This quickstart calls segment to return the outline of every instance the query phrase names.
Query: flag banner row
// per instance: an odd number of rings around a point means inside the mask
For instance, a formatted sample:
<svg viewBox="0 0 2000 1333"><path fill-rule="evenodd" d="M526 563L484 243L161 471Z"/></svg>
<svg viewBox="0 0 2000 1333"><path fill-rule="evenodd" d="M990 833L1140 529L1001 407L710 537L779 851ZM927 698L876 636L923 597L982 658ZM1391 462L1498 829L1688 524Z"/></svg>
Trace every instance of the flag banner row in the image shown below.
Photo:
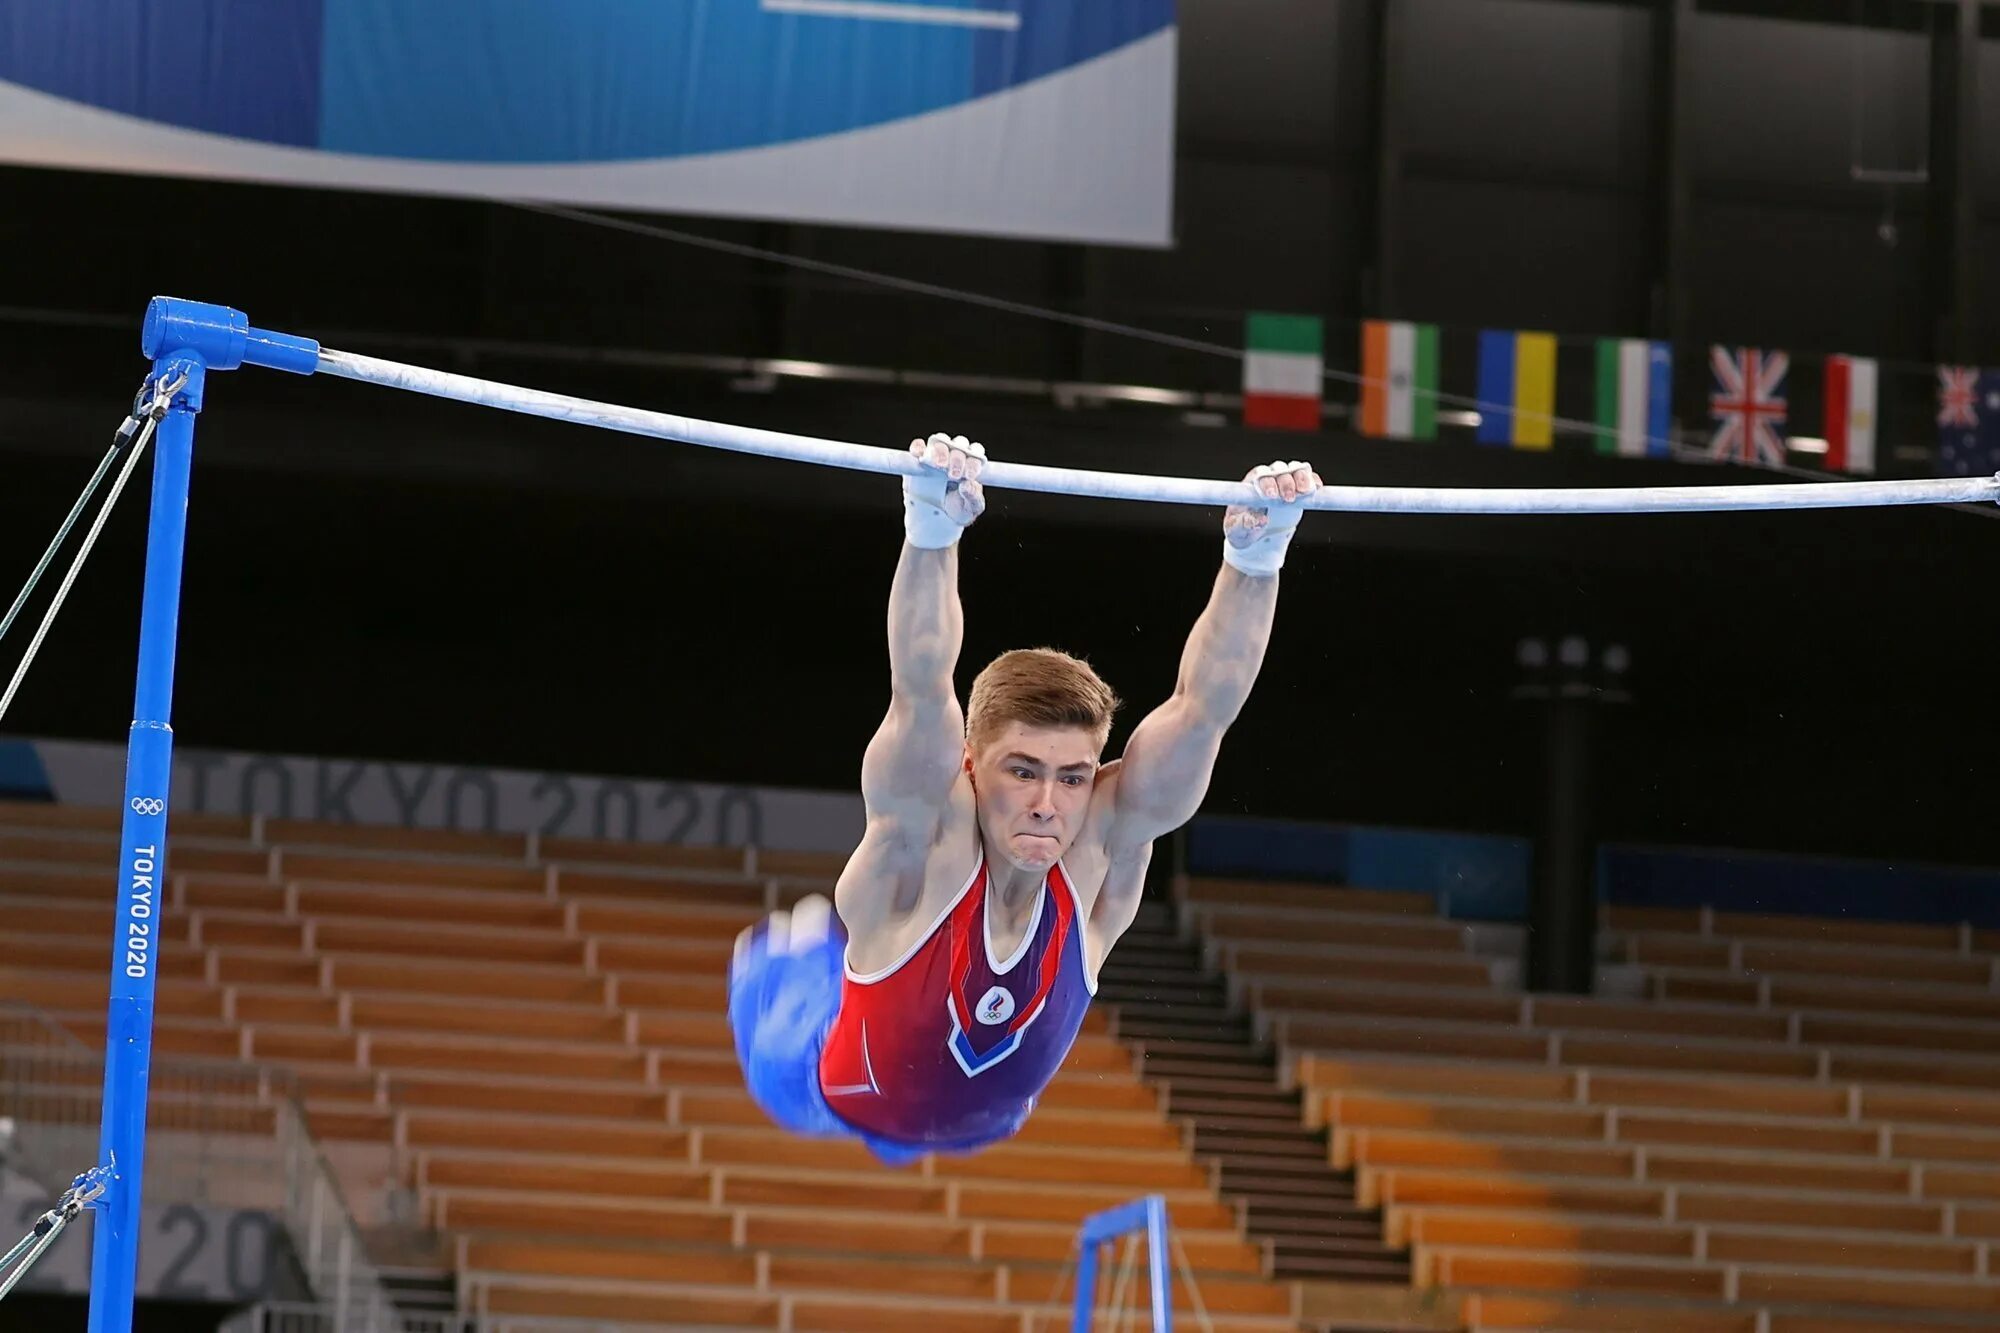
<svg viewBox="0 0 2000 1333"><path fill-rule="evenodd" d="M1765 468L1788 466L1793 454L1817 455L1826 470L1865 477L1882 470L1881 366L1874 358L1841 353L1820 359L1820 437L1794 433L1793 357L1783 349L1706 344L1704 373L1682 384L1676 380L1676 348L1667 341L1638 338L1567 339L1535 330L1479 330L1468 359L1456 334L1449 368L1438 324L1370 319L1361 323L1357 375L1338 373L1343 385L1358 378L1350 421L1358 434L1384 440L1434 441L1441 421L1470 426L1476 442L1526 451L1550 451L1559 435L1586 437L1598 453L1617 457L1701 459ZM1318 316L1259 312L1246 319L1242 420L1250 427L1316 432L1327 414L1326 323ZM1936 462L1948 476L2000 472L2000 372L1975 367L1937 366ZM1450 393L1442 387L1446 370L1471 392ZM1574 350L1590 349L1589 376ZM1915 422L1907 411L1899 420L1907 437ZM1676 391L1685 412L1676 424Z"/></svg>

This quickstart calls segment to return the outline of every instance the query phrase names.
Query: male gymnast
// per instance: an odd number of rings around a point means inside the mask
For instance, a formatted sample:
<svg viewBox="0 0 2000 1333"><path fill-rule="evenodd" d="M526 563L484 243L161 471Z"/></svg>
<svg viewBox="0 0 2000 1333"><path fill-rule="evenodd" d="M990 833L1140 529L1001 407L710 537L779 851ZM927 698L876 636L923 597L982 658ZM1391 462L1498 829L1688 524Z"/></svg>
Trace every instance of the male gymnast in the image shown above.
<svg viewBox="0 0 2000 1333"><path fill-rule="evenodd" d="M957 591L958 539L983 511L981 445L941 434L911 443L922 474L904 480L905 541L888 602L891 705L861 764L866 831L837 881L832 904L816 894L748 929L736 941L728 1006L739 1061L752 1097L777 1124L802 1135L858 1138L886 1163L977 1150L1014 1135L1073 1046L1106 956L1136 916L1153 842L1190 819L1202 802L1224 734L1248 699L1269 643L1285 551L1319 476L1303 463L1277 463L1252 470L1245 500L1224 513L1223 569L1185 647L1175 693L1135 728L1120 759L1100 759L1119 699L1087 663L1051 648L1007 651L980 671L963 710L953 684L964 624Z"/></svg>

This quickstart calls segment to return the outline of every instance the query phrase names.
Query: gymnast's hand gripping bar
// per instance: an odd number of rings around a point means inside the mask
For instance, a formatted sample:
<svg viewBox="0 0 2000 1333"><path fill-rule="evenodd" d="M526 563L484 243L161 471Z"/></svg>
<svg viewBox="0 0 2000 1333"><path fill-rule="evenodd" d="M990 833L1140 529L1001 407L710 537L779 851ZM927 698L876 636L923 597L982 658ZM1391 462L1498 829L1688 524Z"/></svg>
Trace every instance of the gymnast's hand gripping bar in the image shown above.
<svg viewBox="0 0 2000 1333"><path fill-rule="evenodd" d="M535 416L741 453L886 474L913 475L919 466L905 451L736 426L566 396L326 349L311 340L250 328L244 314L222 307L156 297L147 311L143 347L155 360L179 350L199 356L209 369L230 369L245 363L305 374L317 372ZM1351 512L1499 514L1594 514L1837 508L2000 501L2000 476L1919 480L1613 488L1501 489L1326 486L1304 502L1308 508ZM1248 493L1244 483L1118 473L997 462L986 465L981 480L990 487L1100 498L1216 506L1241 503Z"/></svg>

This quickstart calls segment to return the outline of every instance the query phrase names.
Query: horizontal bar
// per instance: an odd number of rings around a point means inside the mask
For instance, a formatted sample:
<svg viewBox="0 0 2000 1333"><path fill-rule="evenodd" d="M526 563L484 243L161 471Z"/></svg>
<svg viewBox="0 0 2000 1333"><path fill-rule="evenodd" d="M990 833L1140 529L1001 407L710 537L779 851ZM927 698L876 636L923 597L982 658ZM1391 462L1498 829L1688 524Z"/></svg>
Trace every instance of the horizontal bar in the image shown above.
<svg viewBox="0 0 2000 1333"><path fill-rule="evenodd" d="M1516 515L1768 510L2000 502L2000 476L1927 480L1664 487L1532 489L1396 488L1327 485L1304 503L1310 509L1349 512ZM540 391L322 348L317 367L321 373L539 417L742 453L888 475L914 475L921 466L905 451L711 422ZM1252 495L1241 481L1203 480L993 462L981 474L989 487L1086 497L1213 506L1242 503Z"/></svg>

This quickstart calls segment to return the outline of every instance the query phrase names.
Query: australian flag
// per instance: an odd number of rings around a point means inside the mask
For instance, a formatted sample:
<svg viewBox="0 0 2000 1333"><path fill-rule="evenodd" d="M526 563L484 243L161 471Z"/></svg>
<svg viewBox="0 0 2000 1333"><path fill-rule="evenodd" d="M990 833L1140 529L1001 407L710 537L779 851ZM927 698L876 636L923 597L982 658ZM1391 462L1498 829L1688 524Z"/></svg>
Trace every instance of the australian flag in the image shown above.
<svg viewBox="0 0 2000 1333"><path fill-rule="evenodd" d="M1938 370L1939 390L1939 473L1948 476L1988 476L2000 474L2000 370L1984 370L1974 367L1940 366Z"/></svg>

